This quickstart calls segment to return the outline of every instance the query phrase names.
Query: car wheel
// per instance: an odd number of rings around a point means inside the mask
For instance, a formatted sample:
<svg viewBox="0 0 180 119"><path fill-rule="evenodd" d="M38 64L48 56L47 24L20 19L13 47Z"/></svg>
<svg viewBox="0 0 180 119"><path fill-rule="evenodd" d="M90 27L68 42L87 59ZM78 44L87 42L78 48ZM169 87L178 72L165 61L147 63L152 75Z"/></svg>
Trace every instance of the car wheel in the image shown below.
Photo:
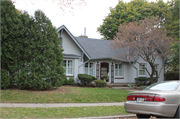
<svg viewBox="0 0 180 119"><path fill-rule="evenodd" d="M180 118L180 105L177 109L176 114L175 112L174 118Z"/></svg>
<svg viewBox="0 0 180 119"><path fill-rule="evenodd" d="M137 114L135 115L139 118L150 118L150 115L147 115Z"/></svg>

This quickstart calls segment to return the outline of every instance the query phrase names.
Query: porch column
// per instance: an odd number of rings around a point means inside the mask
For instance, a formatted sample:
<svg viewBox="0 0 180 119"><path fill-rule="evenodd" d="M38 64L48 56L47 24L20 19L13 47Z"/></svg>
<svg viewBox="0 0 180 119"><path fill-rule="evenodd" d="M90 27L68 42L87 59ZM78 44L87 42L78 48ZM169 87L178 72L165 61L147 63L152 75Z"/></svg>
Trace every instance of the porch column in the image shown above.
<svg viewBox="0 0 180 119"><path fill-rule="evenodd" d="M96 68L96 76L99 80L99 65L97 61Z"/></svg>
<svg viewBox="0 0 180 119"><path fill-rule="evenodd" d="M111 83L114 83L114 66L112 62L111 69Z"/></svg>

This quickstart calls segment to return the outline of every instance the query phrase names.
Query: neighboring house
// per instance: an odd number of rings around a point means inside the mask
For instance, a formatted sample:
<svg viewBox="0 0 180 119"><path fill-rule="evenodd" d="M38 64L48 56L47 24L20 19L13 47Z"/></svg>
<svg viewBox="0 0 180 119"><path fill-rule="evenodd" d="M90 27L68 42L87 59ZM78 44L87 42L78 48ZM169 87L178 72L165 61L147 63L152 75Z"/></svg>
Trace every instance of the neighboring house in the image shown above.
<svg viewBox="0 0 180 119"><path fill-rule="evenodd" d="M76 83L78 83L78 74L88 74L97 77L98 79L102 79L101 76L106 72L109 76L109 80L106 82L113 83L133 83L135 82L135 78L140 77L149 77L149 76L143 67L144 66L150 71L152 70L151 69L148 63L139 58L136 60L141 63L139 64L137 63L128 58L127 51L126 49L120 49L116 51L110 48L111 41L97 39L87 38L87 36L74 37L68 29L63 25L62 26L58 28L57 33L58 31L59 36L62 40L61 41L60 48L61 46L64 50L64 67L66 71L66 76L69 77L74 77ZM159 73L161 66L162 68L162 58L158 58L155 62L157 68ZM162 69L160 77L158 80L160 81L164 80L164 72ZM121 57L121 62L117 57L119 52L124 53L124 57Z"/></svg>

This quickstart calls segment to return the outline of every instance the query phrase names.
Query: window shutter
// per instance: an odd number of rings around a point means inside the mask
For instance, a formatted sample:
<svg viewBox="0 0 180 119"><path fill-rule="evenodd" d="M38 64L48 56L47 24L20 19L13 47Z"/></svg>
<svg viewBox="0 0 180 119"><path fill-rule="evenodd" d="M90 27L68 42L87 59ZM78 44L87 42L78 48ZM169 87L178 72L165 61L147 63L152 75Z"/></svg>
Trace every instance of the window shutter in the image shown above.
<svg viewBox="0 0 180 119"><path fill-rule="evenodd" d="M114 83L114 65L111 65L111 83Z"/></svg>
<svg viewBox="0 0 180 119"><path fill-rule="evenodd" d="M96 64L96 77L99 78L99 64Z"/></svg>

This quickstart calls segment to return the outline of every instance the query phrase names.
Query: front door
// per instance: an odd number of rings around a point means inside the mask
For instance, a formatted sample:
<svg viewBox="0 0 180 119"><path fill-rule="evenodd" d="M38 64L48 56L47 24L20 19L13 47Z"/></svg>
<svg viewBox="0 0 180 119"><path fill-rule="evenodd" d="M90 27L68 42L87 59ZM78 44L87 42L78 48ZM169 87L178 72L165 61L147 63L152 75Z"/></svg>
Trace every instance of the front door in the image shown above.
<svg viewBox="0 0 180 119"><path fill-rule="evenodd" d="M102 77L102 75L106 73L107 75L109 71L109 64L107 63L101 63L101 67L99 68L101 68L100 73L101 75L100 76L103 81L104 79ZM105 81L108 82L109 82L109 78Z"/></svg>

